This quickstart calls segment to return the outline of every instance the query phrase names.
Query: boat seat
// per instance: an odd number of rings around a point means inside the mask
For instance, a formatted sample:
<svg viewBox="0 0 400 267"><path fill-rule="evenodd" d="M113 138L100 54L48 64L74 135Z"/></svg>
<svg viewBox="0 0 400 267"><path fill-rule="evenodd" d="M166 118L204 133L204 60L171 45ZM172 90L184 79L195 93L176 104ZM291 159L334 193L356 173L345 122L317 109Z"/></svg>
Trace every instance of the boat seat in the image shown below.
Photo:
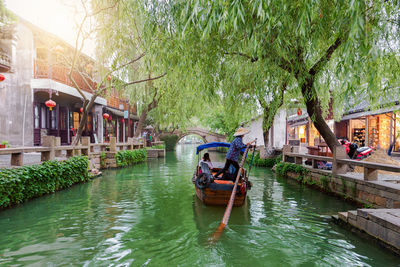
<svg viewBox="0 0 400 267"><path fill-rule="evenodd" d="M214 180L214 183L221 184L229 184L233 185L234 183L234 182L227 180Z"/></svg>

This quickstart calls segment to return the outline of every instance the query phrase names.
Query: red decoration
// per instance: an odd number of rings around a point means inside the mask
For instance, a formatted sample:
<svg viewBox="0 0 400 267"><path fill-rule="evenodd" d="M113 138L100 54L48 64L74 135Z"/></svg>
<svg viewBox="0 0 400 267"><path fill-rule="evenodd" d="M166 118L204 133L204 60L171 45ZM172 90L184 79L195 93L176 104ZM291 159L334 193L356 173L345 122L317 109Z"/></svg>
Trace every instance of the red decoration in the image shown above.
<svg viewBox="0 0 400 267"><path fill-rule="evenodd" d="M133 121L131 120L129 121L130 125L133 125Z"/></svg>
<svg viewBox="0 0 400 267"><path fill-rule="evenodd" d="M109 74L107 77L108 82L109 81L111 81L111 76Z"/></svg>
<svg viewBox="0 0 400 267"><path fill-rule="evenodd" d="M124 124L124 118L123 118L120 120L122 124L123 122Z"/></svg>
<svg viewBox="0 0 400 267"><path fill-rule="evenodd" d="M83 108L81 106L80 111L80 113L83 113Z"/></svg>
<svg viewBox="0 0 400 267"><path fill-rule="evenodd" d="M302 114L302 109L300 108L298 108L297 113L298 116L301 116Z"/></svg>
<svg viewBox="0 0 400 267"><path fill-rule="evenodd" d="M56 105L56 102L50 99L46 101L45 104L49 109L51 111L53 107L57 106Z"/></svg>
<svg viewBox="0 0 400 267"><path fill-rule="evenodd" d="M5 76L2 74L0 74L0 82L1 82L5 80Z"/></svg>
<svg viewBox="0 0 400 267"><path fill-rule="evenodd" d="M103 116L103 117L106 121L110 116L108 113L104 113Z"/></svg>
<svg viewBox="0 0 400 267"><path fill-rule="evenodd" d="M109 122L110 121L112 120L112 116L110 115L108 118Z"/></svg>

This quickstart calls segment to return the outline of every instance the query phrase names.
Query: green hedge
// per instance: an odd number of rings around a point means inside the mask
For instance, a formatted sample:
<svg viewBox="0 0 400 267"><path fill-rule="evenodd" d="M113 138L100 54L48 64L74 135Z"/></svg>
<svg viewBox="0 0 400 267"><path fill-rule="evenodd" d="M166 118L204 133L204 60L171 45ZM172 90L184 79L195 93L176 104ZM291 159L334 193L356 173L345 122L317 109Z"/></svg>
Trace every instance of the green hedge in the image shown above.
<svg viewBox="0 0 400 267"><path fill-rule="evenodd" d="M145 149L139 149L137 150L130 150L118 151L115 156L117 166L119 167L123 167L145 161L147 157L147 150Z"/></svg>
<svg viewBox="0 0 400 267"><path fill-rule="evenodd" d="M38 165L28 166L12 169L0 169L0 209L15 204L20 203L26 200L46 194L54 192L61 189L67 188L76 183L84 182L89 180L88 167L89 163L87 157L81 156L77 156L64 161L48 161Z"/></svg>
<svg viewBox="0 0 400 267"><path fill-rule="evenodd" d="M164 141L165 147L165 148L167 151L171 151L175 150L176 145L179 137L176 135L165 135L160 138L161 141Z"/></svg>
<svg viewBox="0 0 400 267"><path fill-rule="evenodd" d="M300 165L295 164L291 163L279 162L280 163L276 164L276 173L281 176L285 176L288 172L291 172L299 174L299 177L296 179L300 181L303 180L306 175L310 173L310 171L306 168Z"/></svg>
<svg viewBox="0 0 400 267"><path fill-rule="evenodd" d="M282 156L279 156L271 158L262 159L260 158L260 154L261 153L257 152L254 157L253 161L253 165L263 167L267 167L271 168L276 164L282 161ZM247 160L248 164L250 163L252 155L252 152L249 152L249 153L246 160Z"/></svg>

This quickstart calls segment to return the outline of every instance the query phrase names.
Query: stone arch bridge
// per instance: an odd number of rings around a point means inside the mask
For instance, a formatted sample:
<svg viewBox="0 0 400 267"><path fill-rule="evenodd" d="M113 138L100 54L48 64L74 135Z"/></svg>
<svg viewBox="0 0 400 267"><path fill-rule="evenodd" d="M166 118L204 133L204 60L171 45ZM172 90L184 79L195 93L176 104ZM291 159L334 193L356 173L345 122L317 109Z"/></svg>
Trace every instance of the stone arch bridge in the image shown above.
<svg viewBox="0 0 400 267"><path fill-rule="evenodd" d="M214 142L226 142L226 136L221 134L215 133L203 128L197 127L191 127L193 128L188 128L183 131L178 129L173 132L173 134L175 134L179 137L178 141L179 140L188 135L196 135L201 137L205 143Z"/></svg>

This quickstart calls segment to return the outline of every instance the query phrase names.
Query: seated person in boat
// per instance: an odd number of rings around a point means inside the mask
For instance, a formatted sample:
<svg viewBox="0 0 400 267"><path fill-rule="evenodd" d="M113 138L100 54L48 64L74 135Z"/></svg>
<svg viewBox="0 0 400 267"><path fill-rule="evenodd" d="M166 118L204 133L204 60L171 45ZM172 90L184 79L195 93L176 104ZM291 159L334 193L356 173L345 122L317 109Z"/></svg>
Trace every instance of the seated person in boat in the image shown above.
<svg viewBox="0 0 400 267"><path fill-rule="evenodd" d="M238 160L239 154L243 148L247 147L246 146L251 144L252 142L245 144L243 144L242 139L245 134L249 133L249 130L248 130L244 128L240 128L234 134L235 138L231 144L228 151L226 155L226 161L224 166L221 170L216 173L214 177L218 180L218 176L222 173L225 173L229 168L232 164L235 169L234 177L236 178L237 175L240 168L239 165Z"/></svg>
<svg viewBox="0 0 400 267"><path fill-rule="evenodd" d="M200 167L202 162L206 163L208 165L210 172L213 168L213 166L209 156L209 153L205 153L203 156L203 158L199 161L199 165L198 166Z"/></svg>

